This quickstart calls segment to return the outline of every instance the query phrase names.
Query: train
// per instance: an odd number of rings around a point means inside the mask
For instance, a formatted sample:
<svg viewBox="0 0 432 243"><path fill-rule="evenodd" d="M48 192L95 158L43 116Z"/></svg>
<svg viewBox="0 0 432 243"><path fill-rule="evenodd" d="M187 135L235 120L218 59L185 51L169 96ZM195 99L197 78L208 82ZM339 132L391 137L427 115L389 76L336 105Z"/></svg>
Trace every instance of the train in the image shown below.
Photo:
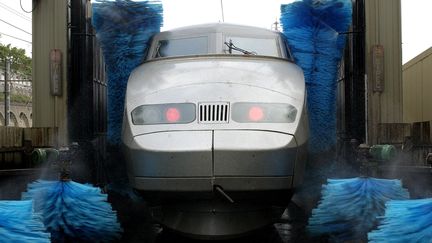
<svg viewBox="0 0 432 243"><path fill-rule="evenodd" d="M290 201L295 189L302 184L307 156L308 130L308 118L306 104L306 90L303 72L294 62L285 36L280 32L256 27L222 23L215 23L183 27L158 33L152 37L145 60L130 75L127 85L121 138L130 185L141 194L151 207L152 216L165 228L196 238L222 239L242 235L269 225L278 220Z"/></svg>

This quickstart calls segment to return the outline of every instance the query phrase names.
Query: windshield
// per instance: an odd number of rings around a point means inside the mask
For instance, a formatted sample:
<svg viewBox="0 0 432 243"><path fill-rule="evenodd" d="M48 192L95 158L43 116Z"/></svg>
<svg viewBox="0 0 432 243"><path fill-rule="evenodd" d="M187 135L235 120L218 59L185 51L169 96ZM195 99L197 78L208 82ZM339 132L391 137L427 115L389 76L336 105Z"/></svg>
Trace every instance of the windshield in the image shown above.
<svg viewBox="0 0 432 243"><path fill-rule="evenodd" d="M227 35L222 36L222 46L218 46L216 37L202 36L177 38L175 39L165 39L157 40L152 56L154 58L180 56L203 55L212 53L217 54L248 55L272 56L277 57L282 57L279 44L276 37L243 37Z"/></svg>
<svg viewBox="0 0 432 243"><path fill-rule="evenodd" d="M227 54L231 53L232 54L238 54L242 55L244 54L255 55L274 56L279 57L278 46L276 39L272 38L241 37L231 36L225 36L225 47L224 52ZM236 48L230 48L233 44Z"/></svg>
<svg viewBox="0 0 432 243"><path fill-rule="evenodd" d="M208 53L208 37L194 37L192 38L173 39L169 40L160 40L157 45L156 49L155 58L162 57L176 56L195 55L200 55Z"/></svg>

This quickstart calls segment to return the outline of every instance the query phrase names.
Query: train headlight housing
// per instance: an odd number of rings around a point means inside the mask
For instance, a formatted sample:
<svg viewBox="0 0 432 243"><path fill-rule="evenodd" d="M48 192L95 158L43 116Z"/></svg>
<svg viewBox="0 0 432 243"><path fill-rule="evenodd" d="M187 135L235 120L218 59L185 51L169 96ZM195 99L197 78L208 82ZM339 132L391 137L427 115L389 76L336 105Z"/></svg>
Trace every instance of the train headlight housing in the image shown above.
<svg viewBox="0 0 432 243"><path fill-rule="evenodd" d="M294 122L297 114L297 109L293 106L289 104L281 103L261 103L243 102L233 103L232 110L232 119L237 122L242 123L290 123Z"/></svg>
<svg viewBox="0 0 432 243"><path fill-rule="evenodd" d="M171 124L190 123L196 119L196 108L195 104L191 103L174 103L170 104L164 104L146 105L142 105L137 107L131 112L132 122L135 125L140 125L163 124Z"/></svg>

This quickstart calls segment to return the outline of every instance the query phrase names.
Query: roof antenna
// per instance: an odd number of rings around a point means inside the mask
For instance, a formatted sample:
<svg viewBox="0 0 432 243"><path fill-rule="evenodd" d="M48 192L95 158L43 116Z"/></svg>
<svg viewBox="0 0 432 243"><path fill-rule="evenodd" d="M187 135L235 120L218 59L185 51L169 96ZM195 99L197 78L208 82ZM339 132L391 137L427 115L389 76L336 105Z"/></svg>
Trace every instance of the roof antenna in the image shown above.
<svg viewBox="0 0 432 243"><path fill-rule="evenodd" d="M224 20L224 11L223 4L223 0L220 0L221 7L222 21L222 22L226 22Z"/></svg>
<svg viewBox="0 0 432 243"><path fill-rule="evenodd" d="M279 23L277 19L276 19L274 23L273 22L272 27L273 29L273 26L275 31L279 31Z"/></svg>

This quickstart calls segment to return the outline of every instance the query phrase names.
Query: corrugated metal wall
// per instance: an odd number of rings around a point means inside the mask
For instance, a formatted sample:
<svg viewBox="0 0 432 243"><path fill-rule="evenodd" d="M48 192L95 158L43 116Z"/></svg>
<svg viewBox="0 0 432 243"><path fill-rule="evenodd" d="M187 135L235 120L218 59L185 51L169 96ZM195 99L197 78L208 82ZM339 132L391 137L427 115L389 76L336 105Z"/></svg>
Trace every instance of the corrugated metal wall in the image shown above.
<svg viewBox="0 0 432 243"><path fill-rule="evenodd" d="M38 1L33 13L33 39L32 37L33 46L33 127L57 127L59 134L59 145L67 145L67 62L68 64L67 55L67 23L68 9L66 0L45 0ZM62 53L62 96L53 96L50 92L50 51L53 49L60 49Z"/></svg>
<svg viewBox="0 0 432 243"><path fill-rule="evenodd" d="M410 61L403 65L403 118L404 122L410 123L428 121L432 121L432 48L428 49Z"/></svg>
<svg viewBox="0 0 432 243"><path fill-rule="evenodd" d="M95 182L102 182L104 176L101 164L105 161L106 153L106 148L107 113L106 104L107 88L104 59L91 25L91 0L44 0L37 2L33 15L33 111L34 126L56 128L57 134L58 146L68 146L70 142L78 142L80 146L80 153L77 160L91 173ZM50 89L50 80L52 64L50 64L50 51L58 48L62 54L61 76L62 80L62 94L58 96L53 96ZM79 173L87 176L83 170Z"/></svg>
<svg viewBox="0 0 432 243"><path fill-rule="evenodd" d="M401 28L401 5L400 0L366 0L366 54L367 92L367 110L368 142L376 145L378 136L378 124L383 123L400 123L403 121L402 102L402 73ZM374 72L372 50L376 45L381 45L384 50L384 60L382 69L383 73L383 80L384 88L382 92L374 91Z"/></svg>

